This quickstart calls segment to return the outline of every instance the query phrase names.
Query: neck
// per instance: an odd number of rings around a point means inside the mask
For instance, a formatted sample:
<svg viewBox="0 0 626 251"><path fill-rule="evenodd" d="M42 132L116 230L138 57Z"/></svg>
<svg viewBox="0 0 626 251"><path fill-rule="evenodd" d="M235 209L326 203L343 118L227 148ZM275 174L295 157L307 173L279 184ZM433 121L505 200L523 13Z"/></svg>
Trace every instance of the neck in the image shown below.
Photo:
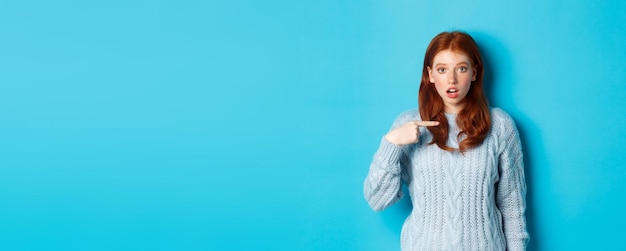
<svg viewBox="0 0 626 251"><path fill-rule="evenodd" d="M444 108L444 110L446 113L453 114L459 114L460 112L464 107L464 105L448 106L447 104Z"/></svg>

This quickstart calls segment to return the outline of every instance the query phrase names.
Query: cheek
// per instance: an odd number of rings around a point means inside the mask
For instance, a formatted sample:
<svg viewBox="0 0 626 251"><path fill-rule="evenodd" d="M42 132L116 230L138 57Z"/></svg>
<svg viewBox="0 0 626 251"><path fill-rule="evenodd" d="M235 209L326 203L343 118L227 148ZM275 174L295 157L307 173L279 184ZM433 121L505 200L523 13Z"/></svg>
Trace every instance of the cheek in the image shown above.
<svg viewBox="0 0 626 251"><path fill-rule="evenodd" d="M439 90L444 89L445 83L440 79L442 78L435 78L434 81L434 85L437 90Z"/></svg>
<svg viewBox="0 0 626 251"><path fill-rule="evenodd" d="M431 79L433 79L435 84L438 85L442 85L447 83L447 77L445 75L439 74L437 75L436 75Z"/></svg>
<svg viewBox="0 0 626 251"><path fill-rule="evenodd" d="M459 84L463 85L462 89L469 89L471 85L472 80L472 76L470 75L465 75L467 76L463 76L463 77L459 82Z"/></svg>

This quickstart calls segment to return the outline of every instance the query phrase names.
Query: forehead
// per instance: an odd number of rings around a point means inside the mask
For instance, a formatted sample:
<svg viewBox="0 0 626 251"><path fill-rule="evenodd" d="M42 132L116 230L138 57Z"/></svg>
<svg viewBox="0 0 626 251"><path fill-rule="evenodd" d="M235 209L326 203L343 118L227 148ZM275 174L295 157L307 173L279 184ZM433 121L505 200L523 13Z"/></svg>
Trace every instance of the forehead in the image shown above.
<svg viewBox="0 0 626 251"><path fill-rule="evenodd" d="M470 60L466 53L462 52L454 51L447 49L449 50L444 50L437 53L433 59L433 64L456 64L465 63L470 64Z"/></svg>

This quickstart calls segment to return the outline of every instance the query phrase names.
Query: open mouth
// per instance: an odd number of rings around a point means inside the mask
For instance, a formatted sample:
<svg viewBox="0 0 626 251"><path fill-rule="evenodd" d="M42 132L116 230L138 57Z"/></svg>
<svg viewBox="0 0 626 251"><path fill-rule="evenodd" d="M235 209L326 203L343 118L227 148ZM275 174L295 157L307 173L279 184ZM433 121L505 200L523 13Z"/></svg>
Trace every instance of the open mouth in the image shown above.
<svg viewBox="0 0 626 251"><path fill-rule="evenodd" d="M447 97L451 99L457 99L455 98L459 97L459 90L455 88L449 88L451 89L447 89L446 92Z"/></svg>

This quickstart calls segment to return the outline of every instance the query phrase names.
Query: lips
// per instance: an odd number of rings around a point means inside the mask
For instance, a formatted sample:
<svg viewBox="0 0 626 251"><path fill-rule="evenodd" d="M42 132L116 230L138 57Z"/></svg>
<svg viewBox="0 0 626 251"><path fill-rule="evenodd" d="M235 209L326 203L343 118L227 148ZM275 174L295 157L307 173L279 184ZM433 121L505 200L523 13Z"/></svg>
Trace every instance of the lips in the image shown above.
<svg viewBox="0 0 626 251"><path fill-rule="evenodd" d="M453 87L446 90L447 97L448 96L450 98L454 98L458 97L459 91L459 90Z"/></svg>

